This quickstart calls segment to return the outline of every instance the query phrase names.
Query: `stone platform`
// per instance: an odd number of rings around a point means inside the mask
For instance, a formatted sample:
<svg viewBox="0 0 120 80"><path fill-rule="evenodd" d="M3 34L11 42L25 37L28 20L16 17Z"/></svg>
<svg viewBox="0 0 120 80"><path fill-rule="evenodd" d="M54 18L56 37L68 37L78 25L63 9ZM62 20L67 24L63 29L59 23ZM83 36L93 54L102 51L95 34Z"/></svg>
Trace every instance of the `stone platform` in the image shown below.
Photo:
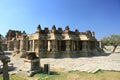
<svg viewBox="0 0 120 80"><path fill-rule="evenodd" d="M73 58L60 58L56 59L50 58L45 59L47 58L43 58L42 57L41 62L42 67L44 64L50 64L52 68L53 67L58 68L63 68L67 70L67 71L76 70L83 71L87 72L94 73L101 69L102 70L107 70L120 71L120 53L112 53L109 55L105 55L104 53L104 56L87 57Z"/></svg>
<svg viewBox="0 0 120 80"><path fill-rule="evenodd" d="M120 53L116 53L106 54L103 53L103 56L86 57L72 58L55 58L57 59L53 58L41 58L40 61L42 68L44 65L45 64L50 64L50 67L61 68L63 68L67 70L68 71L75 70L84 71L88 72L93 73L101 69L102 70L107 70L120 71ZM11 55L11 62L14 63L14 67L16 67L16 71L17 70L22 68L23 70L25 67L25 66L21 64L23 64L21 59L17 58L19 55L18 55L13 59Z"/></svg>

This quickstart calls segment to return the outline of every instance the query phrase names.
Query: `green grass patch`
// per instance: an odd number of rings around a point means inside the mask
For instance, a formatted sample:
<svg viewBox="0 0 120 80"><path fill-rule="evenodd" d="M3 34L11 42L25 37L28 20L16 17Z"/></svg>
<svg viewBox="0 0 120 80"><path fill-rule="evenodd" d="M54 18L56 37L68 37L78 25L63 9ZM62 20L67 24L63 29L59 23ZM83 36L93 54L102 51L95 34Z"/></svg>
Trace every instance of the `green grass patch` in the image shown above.
<svg viewBox="0 0 120 80"><path fill-rule="evenodd" d="M36 74L32 77L27 77L15 74L16 75L10 75L10 80L120 80L120 72L110 71L105 71L101 70L93 74L93 73L82 72L78 71L61 71L63 70L59 71L61 70L57 71L51 72L51 74L47 74L41 73ZM0 80L4 80L2 78L2 75L0 75Z"/></svg>
<svg viewBox="0 0 120 80"><path fill-rule="evenodd" d="M120 80L120 72L110 71L105 71L101 70L97 72L93 74L93 73L82 72L78 71L74 71L62 72L64 71L58 72L58 74L49 75L47 74L37 74L33 77L36 77L40 79L41 80Z"/></svg>

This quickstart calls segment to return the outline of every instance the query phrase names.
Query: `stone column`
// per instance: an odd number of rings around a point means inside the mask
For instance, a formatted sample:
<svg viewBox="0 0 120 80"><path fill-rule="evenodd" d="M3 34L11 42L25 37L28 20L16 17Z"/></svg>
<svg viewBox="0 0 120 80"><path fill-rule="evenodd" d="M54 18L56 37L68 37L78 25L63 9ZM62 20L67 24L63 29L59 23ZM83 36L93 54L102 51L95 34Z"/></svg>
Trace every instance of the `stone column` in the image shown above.
<svg viewBox="0 0 120 80"><path fill-rule="evenodd" d="M20 52L22 50L23 46L23 42L24 41L20 40Z"/></svg>
<svg viewBox="0 0 120 80"><path fill-rule="evenodd" d="M88 41L87 43L88 47L87 48L89 52L91 51L90 47L91 47L90 43L92 42Z"/></svg>
<svg viewBox="0 0 120 80"><path fill-rule="evenodd" d="M82 51L87 52L88 51L87 48L87 41L83 41L82 45L83 47Z"/></svg>
<svg viewBox="0 0 120 80"><path fill-rule="evenodd" d="M76 43L77 51L79 51L79 42L77 40Z"/></svg>
<svg viewBox="0 0 120 80"><path fill-rule="evenodd" d="M18 40L14 40L14 51L18 51L19 49L19 45L20 47L19 42Z"/></svg>
<svg viewBox="0 0 120 80"><path fill-rule="evenodd" d="M41 48L44 53L45 50L45 40L42 40L41 43Z"/></svg>
<svg viewBox="0 0 120 80"><path fill-rule="evenodd" d="M48 41L48 51L50 51L51 47L51 43L52 42Z"/></svg>
<svg viewBox="0 0 120 80"><path fill-rule="evenodd" d="M55 51L55 42L56 41L52 40L52 45L51 43L52 49L52 51Z"/></svg>
<svg viewBox="0 0 120 80"><path fill-rule="evenodd" d="M61 50L61 40L59 40L59 45L58 43L59 49L60 52Z"/></svg>
<svg viewBox="0 0 120 80"><path fill-rule="evenodd" d="M28 44L29 40L27 38L26 43L26 50L29 51L28 48Z"/></svg>
<svg viewBox="0 0 120 80"><path fill-rule="evenodd" d="M52 40L52 51L58 51L57 45L57 41L56 40Z"/></svg>
<svg viewBox="0 0 120 80"><path fill-rule="evenodd" d="M77 41L73 41L73 48L76 52L77 48Z"/></svg>
<svg viewBox="0 0 120 80"><path fill-rule="evenodd" d="M37 55L39 58L42 57L43 49L42 51L43 45L42 44L42 40L39 39L38 42L38 55Z"/></svg>
<svg viewBox="0 0 120 80"><path fill-rule="evenodd" d="M39 46L40 50L40 53L43 49L43 44L42 46L43 42L44 41L40 40L39 41L40 48Z"/></svg>
<svg viewBox="0 0 120 80"><path fill-rule="evenodd" d="M10 42L7 42L7 49L9 52L10 48Z"/></svg>
<svg viewBox="0 0 120 80"><path fill-rule="evenodd" d="M26 41L24 37L20 42L20 50L26 50Z"/></svg>
<svg viewBox="0 0 120 80"><path fill-rule="evenodd" d="M94 49L97 50L97 41L93 42L95 43Z"/></svg>
<svg viewBox="0 0 120 80"><path fill-rule="evenodd" d="M45 42L44 44L44 48L46 52L48 49L48 40L43 41Z"/></svg>
<svg viewBox="0 0 120 80"><path fill-rule="evenodd" d="M32 45L31 47L32 44L30 39L29 42L29 51L32 51Z"/></svg>
<svg viewBox="0 0 120 80"><path fill-rule="evenodd" d="M40 58L42 57L41 54L41 42L40 33L38 33L38 56L37 54L39 61L38 65L39 64L40 67ZM40 27L40 26L39 25L39 27Z"/></svg>
<svg viewBox="0 0 120 80"><path fill-rule="evenodd" d="M18 41L14 40L14 51L17 51L17 42Z"/></svg>
<svg viewBox="0 0 120 80"><path fill-rule="evenodd" d="M57 40L55 40L55 46L56 50L54 51L58 51L58 47Z"/></svg>
<svg viewBox="0 0 120 80"><path fill-rule="evenodd" d="M71 41L71 50L74 51L74 41Z"/></svg>
<svg viewBox="0 0 120 80"><path fill-rule="evenodd" d="M70 40L67 40L66 43L66 51L70 51Z"/></svg>
<svg viewBox="0 0 120 80"><path fill-rule="evenodd" d="M32 43L33 48L32 46L32 50L34 53L34 40L32 40L33 44Z"/></svg>

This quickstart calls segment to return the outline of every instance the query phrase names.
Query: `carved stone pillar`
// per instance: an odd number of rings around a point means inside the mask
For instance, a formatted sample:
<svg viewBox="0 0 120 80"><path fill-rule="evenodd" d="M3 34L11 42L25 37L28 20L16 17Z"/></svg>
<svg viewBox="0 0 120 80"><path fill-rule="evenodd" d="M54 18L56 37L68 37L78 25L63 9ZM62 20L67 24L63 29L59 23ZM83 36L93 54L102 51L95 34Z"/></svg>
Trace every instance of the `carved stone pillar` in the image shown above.
<svg viewBox="0 0 120 80"><path fill-rule="evenodd" d="M30 40L29 42L30 46L29 44L30 48L29 50L32 51L32 41Z"/></svg>
<svg viewBox="0 0 120 80"><path fill-rule="evenodd" d="M55 42L56 41L52 40L52 51L55 51Z"/></svg>
<svg viewBox="0 0 120 80"><path fill-rule="evenodd" d="M67 40L66 43L66 51L70 51L70 40Z"/></svg>
<svg viewBox="0 0 120 80"><path fill-rule="evenodd" d="M87 50L87 41L83 41L82 46L83 46L82 51L86 52Z"/></svg>
<svg viewBox="0 0 120 80"><path fill-rule="evenodd" d="M94 48L95 50L97 46L97 41L93 42L95 43Z"/></svg>
<svg viewBox="0 0 120 80"><path fill-rule="evenodd" d="M88 44L88 51L91 51L90 46L91 48L90 42L89 40L87 46Z"/></svg>
<svg viewBox="0 0 120 80"><path fill-rule="evenodd" d="M43 44L42 46L43 42L42 40L39 40L39 48L40 52L43 51Z"/></svg>
<svg viewBox="0 0 120 80"><path fill-rule="evenodd" d="M19 49L19 45L20 47L19 42L18 40L14 40L14 51L18 51Z"/></svg>
<svg viewBox="0 0 120 80"><path fill-rule="evenodd" d="M48 49L48 41L46 39L44 42L44 51L47 51Z"/></svg>
<svg viewBox="0 0 120 80"><path fill-rule="evenodd" d="M43 53L45 49L44 50L45 46L44 48L45 42L46 41L42 40L41 39L40 46L42 53Z"/></svg>
<svg viewBox="0 0 120 80"><path fill-rule="evenodd" d="M57 40L55 40L55 46L56 50L54 51L58 51L58 47Z"/></svg>
<svg viewBox="0 0 120 80"><path fill-rule="evenodd" d="M59 45L58 43L59 51L61 51L61 40L59 40Z"/></svg>
<svg viewBox="0 0 120 80"><path fill-rule="evenodd" d="M26 49L28 52L29 47L28 49L28 44L29 40L27 38L26 40Z"/></svg>
<svg viewBox="0 0 120 80"><path fill-rule="evenodd" d="M78 52L79 50L79 43L80 42L76 41L76 46Z"/></svg>
<svg viewBox="0 0 120 80"><path fill-rule="evenodd" d="M57 41L56 40L52 40L52 51L58 51L57 45Z"/></svg>
<svg viewBox="0 0 120 80"><path fill-rule="evenodd" d="M74 51L74 41L71 41L71 50Z"/></svg>
<svg viewBox="0 0 120 80"><path fill-rule="evenodd" d="M52 42L48 41L48 51L50 51L51 47L51 43Z"/></svg>
<svg viewBox="0 0 120 80"><path fill-rule="evenodd" d="M20 52L23 48L23 42L24 41L20 40Z"/></svg>
<svg viewBox="0 0 120 80"><path fill-rule="evenodd" d="M34 40L32 40L33 45L32 43L33 48L32 46L32 50L34 53L34 43L35 45Z"/></svg>
<svg viewBox="0 0 120 80"><path fill-rule="evenodd" d="M77 41L73 41L73 48L76 52L77 50Z"/></svg>
<svg viewBox="0 0 120 80"><path fill-rule="evenodd" d="M26 40L24 37L20 42L20 50L26 50L26 43L27 45Z"/></svg>
<svg viewBox="0 0 120 80"><path fill-rule="evenodd" d="M17 51L17 40L14 40L14 51Z"/></svg>
<svg viewBox="0 0 120 80"><path fill-rule="evenodd" d="M7 45L7 49L9 52L10 48L10 42L8 42Z"/></svg>

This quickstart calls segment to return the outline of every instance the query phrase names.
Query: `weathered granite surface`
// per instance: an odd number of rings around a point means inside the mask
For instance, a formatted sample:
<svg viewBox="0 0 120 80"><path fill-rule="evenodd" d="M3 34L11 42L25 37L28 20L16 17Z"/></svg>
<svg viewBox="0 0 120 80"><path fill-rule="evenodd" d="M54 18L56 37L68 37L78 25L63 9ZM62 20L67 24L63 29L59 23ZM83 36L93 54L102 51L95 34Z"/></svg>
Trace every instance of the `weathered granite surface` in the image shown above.
<svg viewBox="0 0 120 80"><path fill-rule="evenodd" d="M112 54L104 56L88 57L72 58L68 58L54 59L50 58L44 59L46 58L41 59L41 65L43 66L45 64L50 64L51 67L60 68L64 68L69 71L72 70L76 70L89 72L93 73L99 70L99 69L106 70L120 71L120 53L112 53Z"/></svg>

